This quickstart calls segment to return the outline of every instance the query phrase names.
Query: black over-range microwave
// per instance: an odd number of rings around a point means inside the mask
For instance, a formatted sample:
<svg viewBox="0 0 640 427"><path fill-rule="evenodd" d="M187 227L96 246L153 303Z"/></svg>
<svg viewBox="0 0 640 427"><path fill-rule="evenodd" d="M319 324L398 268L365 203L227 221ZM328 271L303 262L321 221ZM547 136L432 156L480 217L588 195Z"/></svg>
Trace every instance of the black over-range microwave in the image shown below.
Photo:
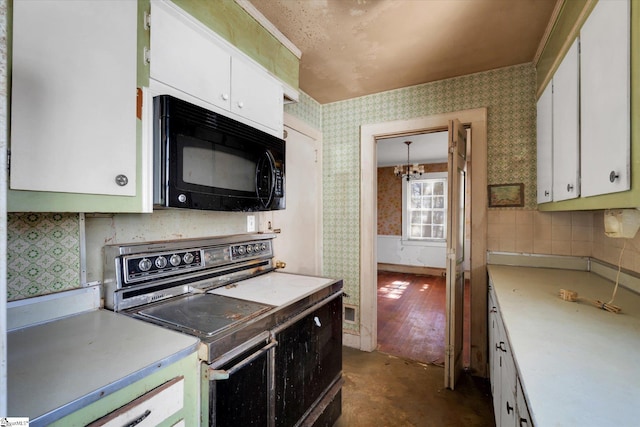
<svg viewBox="0 0 640 427"><path fill-rule="evenodd" d="M154 97L154 125L153 133L154 155L154 206L159 207L169 207L223 211L258 211L285 209L285 141L267 133L232 119L168 95Z"/></svg>

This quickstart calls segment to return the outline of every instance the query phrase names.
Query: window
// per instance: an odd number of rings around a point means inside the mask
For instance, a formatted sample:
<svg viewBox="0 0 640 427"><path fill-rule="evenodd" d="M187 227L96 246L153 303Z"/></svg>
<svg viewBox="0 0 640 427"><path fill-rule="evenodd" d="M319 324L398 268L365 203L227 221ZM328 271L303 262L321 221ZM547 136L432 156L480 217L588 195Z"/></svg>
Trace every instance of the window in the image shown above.
<svg viewBox="0 0 640 427"><path fill-rule="evenodd" d="M447 182L446 173L442 174L429 174L430 176L424 179L411 180L404 183L406 187L405 192L406 196L405 201L406 218L405 227L406 237L410 240L446 241L447 201Z"/></svg>

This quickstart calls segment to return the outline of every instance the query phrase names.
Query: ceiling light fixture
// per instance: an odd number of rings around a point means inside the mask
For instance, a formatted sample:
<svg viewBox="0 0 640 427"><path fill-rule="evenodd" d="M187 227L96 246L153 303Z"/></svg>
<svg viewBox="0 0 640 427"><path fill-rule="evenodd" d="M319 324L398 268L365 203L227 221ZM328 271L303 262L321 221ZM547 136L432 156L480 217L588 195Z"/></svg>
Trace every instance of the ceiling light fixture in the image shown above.
<svg viewBox="0 0 640 427"><path fill-rule="evenodd" d="M415 164L411 165L410 160L410 145L413 141L407 141L403 142L407 145L407 165L399 165L395 166L394 170L394 174L397 176L407 180L415 179L421 176L424 172L424 165Z"/></svg>

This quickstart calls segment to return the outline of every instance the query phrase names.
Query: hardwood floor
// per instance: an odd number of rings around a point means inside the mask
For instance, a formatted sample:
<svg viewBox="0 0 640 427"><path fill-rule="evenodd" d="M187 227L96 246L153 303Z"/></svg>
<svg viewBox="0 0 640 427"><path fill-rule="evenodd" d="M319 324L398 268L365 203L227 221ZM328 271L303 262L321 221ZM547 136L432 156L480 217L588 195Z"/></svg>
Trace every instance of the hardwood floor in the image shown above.
<svg viewBox="0 0 640 427"><path fill-rule="evenodd" d="M446 285L444 277L382 271L378 271L378 350L385 353L425 363L440 365L444 364ZM469 365L469 347L468 343L469 325L468 315L469 311L469 292L468 283L465 287L464 358L465 366Z"/></svg>

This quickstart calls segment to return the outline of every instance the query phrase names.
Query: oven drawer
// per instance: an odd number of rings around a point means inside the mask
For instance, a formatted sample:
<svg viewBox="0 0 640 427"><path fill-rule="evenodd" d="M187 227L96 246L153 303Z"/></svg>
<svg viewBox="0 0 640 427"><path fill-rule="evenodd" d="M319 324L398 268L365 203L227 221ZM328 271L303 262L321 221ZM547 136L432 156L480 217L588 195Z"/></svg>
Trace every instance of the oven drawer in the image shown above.
<svg viewBox="0 0 640 427"><path fill-rule="evenodd" d="M128 404L101 418L88 425L88 427L106 427L137 426L141 427L148 426L156 426L167 419L172 415L182 409L184 402L184 377L176 377L139 397Z"/></svg>

